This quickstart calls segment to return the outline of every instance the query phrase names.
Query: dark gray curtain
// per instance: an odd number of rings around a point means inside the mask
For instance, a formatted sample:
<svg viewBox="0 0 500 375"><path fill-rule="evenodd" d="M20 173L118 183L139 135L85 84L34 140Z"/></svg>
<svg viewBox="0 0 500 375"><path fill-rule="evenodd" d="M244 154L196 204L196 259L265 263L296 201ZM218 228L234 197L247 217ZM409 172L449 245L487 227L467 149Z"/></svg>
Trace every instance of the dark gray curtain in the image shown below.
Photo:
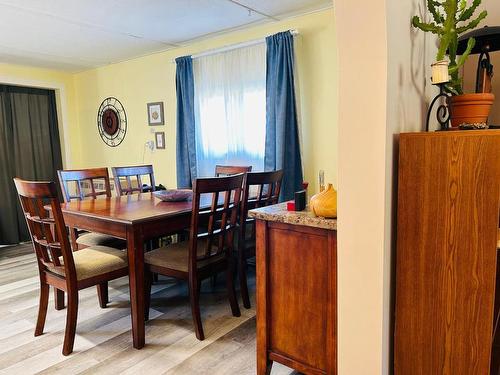
<svg viewBox="0 0 500 375"><path fill-rule="evenodd" d="M62 161L58 127L55 95L54 91L30 88L0 85L0 198L0 244L15 244L30 239L19 204L13 181L14 176L32 180L48 180L57 181L57 169L62 169Z"/></svg>
<svg viewBox="0 0 500 375"><path fill-rule="evenodd" d="M267 53L266 94L266 132L265 155L265 170L284 170L284 176L281 191L280 201L293 199L295 191L302 190L303 177L298 130L298 126L294 85L294 54L293 35L288 31L266 37Z"/></svg>
<svg viewBox="0 0 500 375"><path fill-rule="evenodd" d="M177 134L176 155L177 177L177 186L180 188L191 188L192 182L197 176L196 159L195 121L194 108L194 82L192 62L191 56L176 58L176 82L177 104Z"/></svg>

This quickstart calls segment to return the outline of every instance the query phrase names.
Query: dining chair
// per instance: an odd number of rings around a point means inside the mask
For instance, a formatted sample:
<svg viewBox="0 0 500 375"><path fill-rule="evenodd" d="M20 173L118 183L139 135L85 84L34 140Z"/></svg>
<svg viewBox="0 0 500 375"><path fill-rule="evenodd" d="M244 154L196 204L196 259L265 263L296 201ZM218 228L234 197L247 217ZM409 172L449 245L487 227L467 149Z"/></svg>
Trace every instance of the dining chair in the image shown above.
<svg viewBox="0 0 500 375"><path fill-rule="evenodd" d="M252 166L241 166L221 165L216 165L215 170L215 177L220 177L229 176L237 174L250 172L252 170ZM216 282L216 275L214 275L212 279L212 285L214 286ZM206 231L206 225L201 227L201 231ZM185 238L184 233L180 233L181 238ZM188 234L188 230L186 230L186 234ZM244 180L243 183L244 185Z"/></svg>
<svg viewBox="0 0 500 375"><path fill-rule="evenodd" d="M153 167L152 165L145 165L141 166L112 167L112 171L117 192L118 195L126 195L151 191L155 191L155 181ZM142 177L149 178L149 185L143 186ZM126 182L126 186L123 186L122 182Z"/></svg>
<svg viewBox="0 0 500 375"><path fill-rule="evenodd" d="M56 186L53 182L41 182L25 181L15 177L14 182L19 196L21 205L29 230L38 265L40 281L40 294L38 316L35 331L35 337L43 333L46 318L50 286L56 289L65 291L68 296L68 302L65 333L62 354L69 355L73 350L77 319L78 305L78 291L95 285L107 285L108 281L128 275L127 253L107 246L93 246L74 252L71 249L62 212L58 198ZM105 299L106 290L99 295L101 306L105 307ZM43 205L50 205L51 217Z"/></svg>
<svg viewBox="0 0 500 375"><path fill-rule="evenodd" d="M235 175L235 174L251 172L252 168L252 166L240 166L220 165L216 165L215 170L215 176L218 177Z"/></svg>
<svg viewBox="0 0 500 375"><path fill-rule="evenodd" d="M96 199L100 196L104 196L108 198L112 197L108 168L94 168L90 169L68 170L57 170L61 190L66 203L72 200ZM126 249L126 241L116 238L112 236L94 232L81 231L75 228L70 228L70 235L74 251L75 249L98 245L108 246L120 249ZM96 185L102 185L102 187L96 188Z"/></svg>
<svg viewBox="0 0 500 375"><path fill-rule="evenodd" d="M112 171L117 193L119 196L155 191L155 179L152 165L143 165L141 166L134 166L112 167ZM160 238L146 242L146 251L149 251L157 247L161 240ZM149 179L149 185L144 186L142 179L144 176ZM155 281L157 281L157 277L155 274ZM125 187L123 184L125 182Z"/></svg>
<svg viewBox="0 0 500 375"><path fill-rule="evenodd" d="M118 195L122 196L137 193L151 192L156 190L154 173L152 165L144 165L140 166L111 167L117 192ZM145 244L146 251L150 251L159 245L161 238L157 238L149 241ZM143 175L149 178L149 185L144 186L142 179ZM154 282L158 281L158 275L154 273ZM121 183L126 181L126 187Z"/></svg>
<svg viewBox="0 0 500 375"><path fill-rule="evenodd" d="M215 170L215 176L218 177L229 176L241 173L245 173L251 172L252 168L252 166L247 166L225 165L216 165ZM212 287L215 287L217 280L217 274L216 274L212 276L211 283ZM243 186L245 182L245 178L243 181Z"/></svg>
<svg viewBox="0 0 500 375"><path fill-rule="evenodd" d="M283 170L278 171L262 172L255 172L247 173L245 184L243 189L240 220L240 230L238 242L238 272L243 303L244 307L250 308L251 306L248 289L247 276L247 259L254 257L256 248L255 241L255 219L248 217L248 210L271 205L278 203L283 175Z"/></svg>
<svg viewBox="0 0 500 375"><path fill-rule="evenodd" d="M157 249L145 254L146 274L146 303L145 310L147 319L149 313L152 272L188 281L190 301L196 336L200 340L204 340L204 333L201 320L199 301L201 281L219 272L226 271L226 285L230 304L233 316L241 316L236 296L233 277L234 269L233 253L234 245L234 234L238 232L237 219L240 207L243 173L232 176L215 178L200 178L195 180L193 190L193 203L189 241L181 242L168 246L164 249ZM207 218L208 226L206 232L200 232L199 223ZM211 196L211 204L207 208L201 201L202 194L205 199Z"/></svg>

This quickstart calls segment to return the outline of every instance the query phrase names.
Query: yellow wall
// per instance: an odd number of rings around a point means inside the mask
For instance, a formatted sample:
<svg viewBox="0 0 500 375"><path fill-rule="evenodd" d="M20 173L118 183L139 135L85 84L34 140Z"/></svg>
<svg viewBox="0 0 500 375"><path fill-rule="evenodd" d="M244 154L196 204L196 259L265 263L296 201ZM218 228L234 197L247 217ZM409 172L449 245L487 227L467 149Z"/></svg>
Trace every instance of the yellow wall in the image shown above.
<svg viewBox="0 0 500 375"><path fill-rule="evenodd" d="M33 87L55 89L56 93L60 135L63 157L63 162L65 167L72 167L80 164L80 144L74 84L74 77L72 74L53 70L6 64L0 64L0 83Z"/></svg>
<svg viewBox="0 0 500 375"><path fill-rule="evenodd" d="M296 45L296 52L301 102L303 161L306 179L310 181L315 190L318 170L324 168L327 180L336 183L337 149L337 82L336 39L332 9L271 24L262 25L190 44L186 47L155 54L84 72L75 75L78 118L82 151L79 166L86 167L152 163L159 182L171 187L176 185L175 162L176 119L175 70L174 58L258 38L289 29L298 29L300 33ZM101 141L96 126L96 114L101 101L108 96L115 96L122 102L127 114L128 128L126 137L120 147L110 148ZM148 127L146 102L164 101L166 126ZM166 149L151 152L144 147L145 142L154 139L151 129L166 132Z"/></svg>

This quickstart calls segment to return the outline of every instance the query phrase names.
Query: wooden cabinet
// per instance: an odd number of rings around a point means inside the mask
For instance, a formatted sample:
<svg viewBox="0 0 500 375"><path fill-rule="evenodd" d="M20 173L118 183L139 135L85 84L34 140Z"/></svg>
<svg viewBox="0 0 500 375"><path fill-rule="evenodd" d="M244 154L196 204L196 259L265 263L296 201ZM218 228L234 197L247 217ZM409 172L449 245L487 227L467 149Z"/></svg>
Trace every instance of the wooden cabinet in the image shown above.
<svg viewBox="0 0 500 375"><path fill-rule="evenodd" d="M500 131L463 131L409 134L400 134L399 163L395 330L394 366L396 375L459 374L486 374L490 372L496 275L497 271L497 237L499 220L500 174Z"/></svg>
<svg viewBox="0 0 500 375"><path fill-rule="evenodd" d="M285 206L277 205L281 209L271 208L264 208L253 211L269 214L257 217L256 231L257 263L257 373L263 375L270 371L273 360L307 374L336 374L337 353L336 336L337 315L336 264L336 231L331 229L336 221L324 222L325 219L312 218L306 213L287 213ZM303 215L299 221L306 225L278 222L283 220L284 215L290 218L294 215ZM321 225L321 219L325 228L317 227L316 224Z"/></svg>

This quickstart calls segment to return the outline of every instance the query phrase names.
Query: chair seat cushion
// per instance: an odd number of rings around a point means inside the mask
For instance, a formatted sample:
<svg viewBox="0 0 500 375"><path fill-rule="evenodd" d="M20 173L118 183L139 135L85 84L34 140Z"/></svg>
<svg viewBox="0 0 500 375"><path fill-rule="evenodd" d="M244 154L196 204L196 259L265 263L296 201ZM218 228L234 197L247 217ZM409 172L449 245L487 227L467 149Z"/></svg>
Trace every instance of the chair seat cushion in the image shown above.
<svg viewBox="0 0 500 375"><path fill-rule="evenodd" d="M73 257L75 265L77 277L78 281L126 268L128 268L128 261L126 252L109 247L101 246L94 246L73 252ZM61 267L49 267L49 270L64 277L64 269ZM63 263L62 255L60 258L61 263Z"/></svg>
<svg viewBox="0 0 500 375"><path fill-rule="evenodd" d="M145 253L145 263L150 265L188 273L189 251L189 242L185 241L164 247ZM224 254L220 254L197 262L198 269L202 268L214 263L224 260ZM206 249L206 241L200 241L197 248L198 255L199 257L203 255Z"/></svg>
<svg viewBox="0 0 500 375"><path fill-rule="evenodd" d="M93 232L87 232L89 233L84 233L79 236L76 240L77 244L89 247L94 246L104 246L111 247L119 249L125 249L127 246L125 241L114 237L109 235Z"/></svg>

